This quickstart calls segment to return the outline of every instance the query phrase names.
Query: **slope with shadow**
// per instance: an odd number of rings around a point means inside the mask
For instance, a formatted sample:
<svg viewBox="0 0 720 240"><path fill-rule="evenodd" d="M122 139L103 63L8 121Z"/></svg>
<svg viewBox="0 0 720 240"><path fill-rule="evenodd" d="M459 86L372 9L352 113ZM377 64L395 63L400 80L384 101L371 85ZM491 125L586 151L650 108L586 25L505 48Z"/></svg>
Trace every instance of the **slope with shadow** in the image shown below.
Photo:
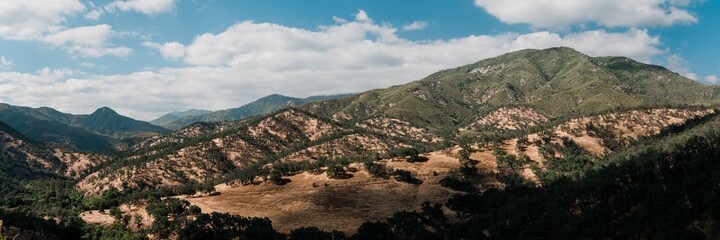
<svg viewBox="0 0 720 240"><path fill-rule="evenodd" d="M298 106L306 103L331 99L337 99L351 96L351 94L345 94L322 96L314 96L306 98L297 98L285 96L277 94L272 94L237 108L222 110L200 115L183 117L165 124L159 125L166 128L175 130L183 128L197 122L212 122L233 121L255 116L266 114L289 107Z"/></svg>
<svg viewBox="0 0 720 240"><path fill-rule="evenodd" d="M343 99L318 102L305 105L304 109L319 115L340 119L363 119L376 116L386 116L410 122L416 125L436 130L451 130L467 124L480 116L500 107L509 106L524 106L533 108L545 117L550 119L567 115L595 113L620 107L711 104L719 103L720 87L706 86L658 66L648 65L623 57L589 57L570 48L563 47L540 50L521 50L456 68L437 72L421 80L385 89L373 90Z"/></svg>
<svg viewBox="0 0 720 240"><path fill-rule="evenodd" d="M78 115L72 124L95 133L116 138L124 138L142 134L155 133L168 133L170 131L161 127L142 121L135 120L131 118L123 116L108 107L103 107L98 109L90 115Z"/></svg>
<svg viewBox="0 0 720 240"><path fill-rule="evenodd" d="M322 158L337 158L341 157L373 159L387 154L399 148L412 146L421 147L437 144L442 140L425 129L409 127L405 123L398 120L372 121L356 125L347 125L317 116L295 108L289 108L264 116L236 122L210 123L197 123L174 133L151 138L130 148L130 152L118 160L95 169L93 173L86 176L78 183L77 187L90 193L100 193L111 186L121 189L151 189L217 181L223 178L230 177L239 170L256 168L266 168L265 164L295 162L314 162Z"/></svg>
<svg viewBox="0 0 720 240"><path fill-rule="evenodd" d="M46 118L37 118L30 114L25 114L21 112L13 112L0 108L0 121L4 121L15 129L31 139L38 141L48 141L62 143L62 144L80 149L98 151L107 149L112 146L110 138L89 132L83 129L67 125L67 124Z"/></svg>
<svg viewBox="0 0 720 240"><path fill-rule="evenodd" d="M151 123L158 126L164 126L169 124L182 118L187 117L194 116L198 116L210 113L213 111L206 110L194 109L189 109L191 110L182 111L178 111L169 113L151 121L148 123Z"/></svg>
<svg viewBox="0 0 720 240"><path fill-rule="evenodd" d="M123 138L132 136L162 133L170 132L166 129L119 115L109 108L102 108L90 115L74 115L60 112L47 107L33 108L0 104L0 120L32 139L38 141L47 141L60 143L72 147L83 150L101 151L110 149L117 138Z"/></svg>

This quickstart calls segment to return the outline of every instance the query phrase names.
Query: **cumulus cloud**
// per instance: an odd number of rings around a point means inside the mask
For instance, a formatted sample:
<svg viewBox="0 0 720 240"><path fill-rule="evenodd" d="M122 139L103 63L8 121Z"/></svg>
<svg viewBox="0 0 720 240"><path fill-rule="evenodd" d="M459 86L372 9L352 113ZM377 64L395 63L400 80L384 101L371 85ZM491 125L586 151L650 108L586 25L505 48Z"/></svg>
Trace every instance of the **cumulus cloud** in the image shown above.
<svg viewBox="0 0 720 240"><path fill-rule="evenodd" d="M74 56L87 57L95 57L110 56L125 57L131 55L134 50L123 46L111 46L107 43L109 38L118 33L113 31L111 26L106 24L68 28L64 26L67 17L74 16L85 11L85 6L79 0L37 0L33 1L17 0L3 0L0 4L0 38L21 41L35 41L44 42L63 49ZM96 9L85 14L86 19L96 19L100 17L101 11ZM92 2L88 2L91 8L95 7Z"/></svg>
<svg viewBox="0 0 720 240"><path fill-rule="evenodd" d="M14 60L10 58L5 58L7 57L3 56L1 57L0 58L0 69L8 69L13 66L15 65L14 62Z"/></svg>
<svg viewBox="0 0 720 240"><path fill-rule="evenodd" d="M709 75L704 78L705 82L711 84L717 84L718 82L718 77L715 75Z"/></svg>
<svg viewBox="0 0 720 240"><path fill-rule="evenodd" d="M671 26L678 23L683 24L694 23L699 20L684 8L689 4L691 0L634 0L630 1L624 0L575 0L571 1L559 0L475 0L475 5L484 9L490 14L496 17L502 22L510 24L528 24L534 27L543 28L562 28L574 25L590 23L595 23L602 26L611 27Z"/></svg>
<svg viewBox="0 0 720 240"><path fill-rule="evenodd" d="M108 39L116 33L116 32L112 30L112 26L105 24L101 24L99 25L78 27L67 29L46 35L43 40L44 41L56 46L65 48L69 53L79 55L83 57L101 57L107 55L121 57L126 57L132 54L133 50L126 47L106 47Z"/></svg>
<svg viewBox="0 0 720 240"><path fill-rule="evenodd" d="M671 70L681 75L694 80L698 80L698 76L691 70L689 62L681 56L676 54L666 56L665 61L665 65Z"/></svg>
<svg viewBox="0 0 720 240"><path fill-rule="evenodd" d="M359 10L358 13L357 12L355 16L357 22L366 23L372 23L372 20L364 10Z"/></svg>
<svg viewBox="0 0 720 240"><path fill-rule="evenodd" d="M163 13L172 12L175 8L175 4L176 0L119 0L111 3L104 7L105 10L111 12L118 10L125 12L132 11L138 12L149 15L155 15Z"/></svg>
<svg viewBox="0 0 720 240"><path fill-rule="evenodd" d="M48 31L60 25L66 21L66 17L72 16L85 10L85 6L77 0L36 0L32 1L20 0L2 0L0 3L0 38L16 40L35 40L40 38Z"/></svg>
<svg viewBox="0 0 720 240"><path fill-rule="evenodd" d="M421 30L426 28L428 24L426 21L415 21L411 23L403 26L402 25L402 30L407 31Z"/></svg>
<svg viewBox="0 0 720 240"><path fill-rule="evenodd" d="M94 9L88 12L84 15L84 18L90 20L99 20L99 19L103 14L103 10L99 8L98 9Z"/></svg>
<svg viewBox="0 0 720 240"><path fill-rule="evenodd" d="M0 95L19 105L40 106L46 105L74 113L87 113L102 105L110 106L129 116L148 120L168 112L187 108L222 109L236 107L268 94L276 93L302 97L311 95L356 92L400 84L421 78L441 69L450 68L521 49L532 48L537 49L560 46L568 46L594 56L607 55L622 55L646 62L665 52L658 49L661 40L644 30L633 29L623 32L589 31L565 35L546 31L523 34L511 33L492 35L474 35L446 40L417 41L401 38L396 34L398 29L391 26L375 24L365 12L359 11L354 20L314 29L294 28L271 23L239 22L218 33L206 33L198 35L189 43L159 43L145 42L145 46L158 49L164 57L181 61L188 66L177 68L167 68L116 75L66 75L62 78L42 76L37 73L32 74L11 72L0 72ZM24 79L44 79L42 84L40 80L28 81Z"/></svg>
<svg viewBox="0 0 720 240"><path fill-rule="evenodd" d="M167 59L175 61L185 56L185 46L177 42L170 42L162 44L151 42L144 42L143 45L147 47L153 48L159 50L162 56Z"/></svg>

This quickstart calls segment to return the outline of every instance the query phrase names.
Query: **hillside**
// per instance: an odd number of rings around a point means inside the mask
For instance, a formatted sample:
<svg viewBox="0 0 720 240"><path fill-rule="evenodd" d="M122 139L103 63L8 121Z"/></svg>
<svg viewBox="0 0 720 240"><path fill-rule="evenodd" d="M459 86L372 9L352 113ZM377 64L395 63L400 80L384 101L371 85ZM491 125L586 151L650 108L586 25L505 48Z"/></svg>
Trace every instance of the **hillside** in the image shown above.
<svg viewBox="0 0 720 240"><path fill-rule="evenodd" d="M46 143L33 141L26 137L16 130L0 121L0 157L4 163L3 167L14 168L20 167L18 169L3 171L11 176L26 176L19 179L23 179L39 173L43 176L52 176L51 173L72 178L78 178L90 168L92 167L111 160L111 157L103 154L82 152L70 149L60 144L52 143Z"/></svg>
<svg viewBox="0 0 720 240"><path fill-rule="evenodd" d="M98 109L90 115L77 115L71 124L95 133L119 139L141 134L164 133L168 133L170 131L161 127L142 121L135 120L131 118L123 116L111 109L106 107L103 107Z"/></svg>
<svg viewBox="0 0 720 240"><path fill-rule="evenodd" d="M264 118L256 119L230 131L227 136L215 135L205 143L195 143L197 147L177 147L177 152L163 157L145 159L145 164L113 170L114 176L105 171L80 181L79 188L98 193L99 187L110 185L122 188L123 184L117 179L129 179L129 187L179 186L195 181L207 181L194 174L217 174L208 177L226 176L214 188L220 195L210 196L201 195L179 197L203 208L203 212L228 212L244 216L269 217L278 231L286 233L303 226L313 225L327 231L340 230L348 234L354 234L363 222L384 220L396 211L419 211L424 201L445 202L463 192L482 192L491 189L499 190L548 185L564 177L578 178L582 173L611 164L605 157L636 149L638 142L664 137L671 131L718 118L714 109L679 109L657 108L653 109L631 110L578 117L541 126L528 134L494 139L474 139L469 145L453 146L419 155L425 159L415 162L404 156L381 154L391 152L388 146L407 146L429 140L422 135L423 129L401 129L408 124L395 119L375 119L359 125L363 128L352 130L328 120L321 120L297 110L285 110ZM409 183L375 175L363 162L369 161L391 172L397 169L408 171L414 180ZM284 140L304 137L311 142L306 148L285 145ZM339 164L348 171L346 177L330 177L330 165ZM387 126L375 135L357 138L358 132L379 131L367 125L383 126L390 123L398 123L397 127ZM412 143L393 142L382 137L399 133L417 142ZM349 164L322 158L326 156L342 157L358 162ZM232 136L238 132L259 142L241 141ZM284 180L277 184L271 177L274 171L280 171ZM215 132L212 125L200 130L196 124L192 132ZM217 168L223 161L231 162L237 167ZM268 159L271 161L258 160L237 164L241 159ZM214 152L214 161L205 153ZM375 151L375 156L359 154ZM263 146L249 155L253 147ZM448 216L453 216L451 209L446 209ZM457 183L450 184L448 179L456 179ZM275 139L275 145L265 139ZM198 147L213 151L198 151ZM467 158L463 158L463 151L467 151Z"/></svg>
<svg viewBox="0 0 720 240"><path fill-rule="evenodd" d="M102 151L111 148L116 139L139 135L149 135L168 132L168 130L145 122L139 121L120 115L108 108L102 108L89 115L74 115L60 112L47 107L37 108L22 107L5 104L0 104L0 120L6 123L33 140L55 142L83 150Z"/></svg>
<svg viewBox="0 0 720 240"><path fill-rule="evenodd" d="M540 50L524 50L510 53L456 68L440 71L418 81L385 89L373 90L343 99L318 102L306 105L304 109L325 117L363 119L376 116L385 116L410 122L415 125L437 130L457 129L473 121L478 117L500 107L513 106L531 107L545 118L551 119L570 114L582 114L595 113L621 107L710 104L718 103L720 88L713 86L706 86L658 66L643 64L624 57L589 57L572 49L563 47Z"/></svg>
<svg viewBox="0 0 720 240"><path fill-rule="evenodd" d="M243 122L213 123L199 123L172 134L153 138L141 143L126 157L84 178L77 186L81 189L96 193L104 190L111 186L122 189L124 185L131 188L164 187L180 186L184 184L202 183L210 180L227 177L239 170L251 167L260 167L277 160L291 162L314 161L320 158L351 157L360 157L367 158L387 154L392 150L406 146L424 147L433 144L426 139L439 139L425 129L415 128L399 128L391 132L383 132L373 131L370 125L358 126L346 126L328 119L323 119L303 111L291 108L262 117Z"/></svg>
<svg viewBox="0 0 720 240"><path fill-rule="evenodd" d="M160 127L126 118L105 107L89 115L67 115L48 109L15 108L15 116L60 124L64 120L102 134L128 133L129 137L114 146L122 151L113 156L78 151L56 144L26 140L22 131L0 124L4 167L26 176L31 180L8 180L11 184L27 186L32 179L61 178L65 188L55 185L41 197L27 195L27 203L62 196L75 214L90 222L109 225L104 227L167 236L189 234L209 226L207 221L239 221L246 226L261 224L267 234L290 234L311 225L322 231L348 235L386 233L401 239L466 239L589 236L616 236L621 239L636 236L657 236L640 229L663 232L662 224L712 238L715 221L700 212L711 208L713 183L702 184L690 176L696 175L717 179L712 173L679 164L696 160L712 168L718 133L717 88L698 84L660 67L642 64L622 57L591 58L566 48L518 51L455 69L438 72L424 79L399 86L369 91L341 99L330 99L302 104L282 95L269 96L242 110L208 113L221 118L281 108L270 113L234 121L223 120L193 123L179 130L151 136L142 132L162 132ZM615 227L663 212L648 201L658 195L667 206L691 217L652 221L659 225L619 230L589 228L609 219ZM682 185L704 187L704 191L678 191ZM225 222L208 230L213 233L233 224ZM685 195L665 194L663 188L671 188ZM248 217L214 214L221 211ZM8 203L13 203L13 196L5 194ZM578 225L565 226L568 218ZM604 179L599 173L609 174L613 179ZM551 224L546 232L540 222ZM664 232L683 239L686 235ZM17 177L2 174L0 180ZM460 229L480 229L484 231L464 231ZM572 234L556 229L571 229ZM628 180L623 176L641 176ZM635 212L636 208L653 212Z"/></svg>
<svg viewBox="0 0 720 240"><path fill-rule="evenodd" d="M332 99L337 99L351 96L351 94L345 94L322 96L313 96L306 98L299 98L289 97L277 94L273 94L262 98L237 108L222 110L199 115L194 115L182 117L175 120L159 125L166 128L175 130L183 128L197 122L211 122L234 121L244 119L250 117L264 115L284 108L302 105L302 104L306 103Z"/></svg>
<svg viewBox="0 0 720 240"><path fill-rule="evenodd" d="M191 110L182 111L178 111L169 113L151 121L148 122L158 126L165 126L173 122L185 117L196 116L207 114L213 112L208 110L190 109Z"/></svg>

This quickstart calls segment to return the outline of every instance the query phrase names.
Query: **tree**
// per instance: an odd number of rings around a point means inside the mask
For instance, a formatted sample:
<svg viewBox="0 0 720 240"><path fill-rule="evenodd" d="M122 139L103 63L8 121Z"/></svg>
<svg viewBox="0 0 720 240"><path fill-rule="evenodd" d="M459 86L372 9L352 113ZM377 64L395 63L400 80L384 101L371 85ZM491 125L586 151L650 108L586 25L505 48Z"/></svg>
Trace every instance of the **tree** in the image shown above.
<svg viewBox="0 0 720 240"><path fill-rule="evenodd" d="M110 214L115 220L117 222L121 221L123 217L122 213L117 206L112 206L114 207L111 207L109 212Z"/></svg>
<svg viewBox="0 0 720 240"><path fill-rule="evenodd" d="M523 136L519 138L518 139L516 143L516 147L519 153L520 152L525 151L529 143L527 136Z"/></svg>
<svg viewBox="0 0 720 240"><path fill-rule="evenodd" d="M447 176L442 179L439 182L441 186L452 189L452 190L470 192L468 191L473 191L476 189L469 182L461 180L453 176Z"/></svg>
<svg viewBox="0 0 720 240"><path fill-rule="evenodd" d="M402 182L405 182L410 183L412 180L412 175L410 171L399 169L395 169L392 174L395 180Z"/></svg>
<svg viewBox="0 0 720 240"><path fill-rule="evenodd" d="M133 218L134 223L137 228L141 228L142 227L143 217L140 215L136 213Z"/></svg>
<svg viewBox="0 0 720 240"><path fill-rule="evenodd" d="M270 176L269 180L274 184L279 185L283 185L287 183L286 179L283 179L280 171L274 169L270 172Z"/></svg>
<svg viewBox="0 0 720 240"><path fill-rule="evenodd" d="M335 165L330 165L327 170L327 175L329 178L338 179L343 179L351 177L353 175L348 174L347 172L342 165L334 164Z"/></svg>
<svg viewBox="0 0 720 240"><path fill-rule="evenodd" d="M290 233L289 240L333 240L333 236L332 233L321 230L316 227L300 227L302 228L293 229Z"/></svg>
<svg viewBox="0 0 720 240"><path fill-rule="evenodd" d="M380 240L393 240L398 239L392 231L390 227L387 223L383 222L365 222L358 228L357 233L353 235L351 239L356 240L363 240L367 239Z"/></svg>
<svg viewBox="0 0 720 240"><path fill-rule="evenodd" d="M371 161L369 161L364 163L365 168L371 176L376 177L383 178L387 178L388 176L387 177L388 174L386 169L383 165L375 163Z"/></svg>
<svg viewBox="0 0 720 240"><path fill-rule="evenodd" d="M425 159L420 157L419 155L420 153L418 149L410 147L406 147L408 148L401 148L399 151L399 155L402 157L408 157L408 161L411 162L417 162L425 160Z"/></svg>

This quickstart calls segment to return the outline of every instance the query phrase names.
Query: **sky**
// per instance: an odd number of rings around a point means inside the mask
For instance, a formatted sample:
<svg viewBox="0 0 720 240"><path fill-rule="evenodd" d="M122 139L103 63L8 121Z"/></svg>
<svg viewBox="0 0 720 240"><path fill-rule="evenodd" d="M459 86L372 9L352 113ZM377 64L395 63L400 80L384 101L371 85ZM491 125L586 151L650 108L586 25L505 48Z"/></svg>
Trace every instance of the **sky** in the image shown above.
<svg viewBox="0 0 720 240"><path fill-rule="evenodd" d="M422 78L439 70L460 66L520 49L568 46L591 56L626 56L642 62L659 65L707 85L717 84L720 73L720 30L720 1L716 0L433 0L316 0L310 1L272 0L1 0L0 5L0 102L29 107L48 106L68 113L87 114L102 106L109 106L124 115L143 120L151 120L168 112L190 109L218 110L236 107L273 93L297 97L358 92L401 84Z"/></svg>

